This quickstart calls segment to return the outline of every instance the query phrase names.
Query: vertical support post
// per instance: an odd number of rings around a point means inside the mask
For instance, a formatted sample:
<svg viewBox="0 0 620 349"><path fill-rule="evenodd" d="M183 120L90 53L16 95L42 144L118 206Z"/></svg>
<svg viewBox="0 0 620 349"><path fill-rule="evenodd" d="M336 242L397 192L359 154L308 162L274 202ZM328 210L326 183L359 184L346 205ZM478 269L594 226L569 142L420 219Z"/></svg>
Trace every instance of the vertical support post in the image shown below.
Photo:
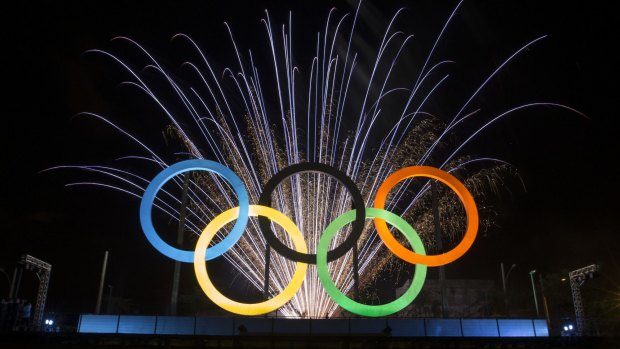
<svg viewBox="0 0 620 349"><path fill-rule="evenodd" d="M584 312L580 288L583 283L579 278L574 278L570 277L570 284L572 293L575 312L576 329L577 335L582 335L584 330Z"/></svg>
<svg viewBox="0 0 620 349"><path fill-rule="evenodd" d="M506 314L509 315L508 310L508 304L507 297L505 271L503 262L500 263L500 264L502 280L503 294L504 301Z"/></svg>
<svg viewBox="0 0 620 349"><path fill-rule="evenodd" d="M43 261L28 255L22 255L19 263L29 270L33 271L39 280L36 303L34 307L34 312L32 317L31 328L37 331L40 330L43 317L49 283L51 270L51 265ZM15 297L17 297L22 270L21 266L18 272L19 274L17 283L17 287L15 290ZM107 257L107 251L106 253L106 259Z"/></svg>
<svg viewBox="0 0 620 349"><path fill-rule="evenodd" d="M17 269L17 278L15 287L13 290L13 297L11 298L18 298L18 296L21 284L21 281L23 273L23 267L19 266Z"/></svg>
<svg viewBox="0 0 620 349"><path fill-rule="evenodd" d="M37 298L36 302L33 316L31 326L35 330L40 330L43 319L44 312L47 294L49 286L50 277L51 271L51 265L48 269L41 269L37 271L37 276L39 280L39 284L37 292Z"/></svg>
<svg viewBox="0 0 620 349"><path fill-rule="evenodd" d="M183 242L184 238L184 231L186 219L186 210L188 202L188 188L190 175L187 172L184 176L184 183L183 187L179 221L177 237L177 246L182 247ZM175 261L174 267L172 287L171 295L170 310L170 315L177 315L177 309L179 289L181 265L181 262Z"/></svg>
<svg viewBox="0 0 620 349"><path fill-rule="evenodd" d="M95 313L98 314L100 313L101 304L103 291L103 287L105 279L106 272L109 252L106 249L105 253L102 268L99 288L97 300Z"/></svg>
<svg viewBox="0 0 620 349"><path fill-rule="evenodd" d="M436 181L431 181L431 191L433 211L434 218L435 232L435 237L437 245L437 249L441 251L443 247L441 232L440 220L439 203L439 198ZM445 282L445 266L441 265L438 270L439 274L440 293L441 301L442 313L442 317L447 317L448 311L447 300L445 296L446 291Z"/></svg>
<svg viewBox="0 0 620 349"><path fill-rule="evenodd" d="M534 300L536 313L537 319L539 316L540 318L539 309L536 292L534 281L534 280L533 276L536 271L537 270L533 270L528 274L530 274L532 287Z"/></svg>
<svg viewBox="0 0 620 349"><path fill-rule="evenodd" d="M358 256L358 252L357 241L354 245L353 252L353 267L354 275L353 273L354 283L354 300L359 302L360 301L359 290L359 267Z"/></svg>
<svg viewBox="0 0 620 349"><path fill-rule="evenodd" d="M107 300L106 309L106 313L110 314L111 313L112 305L113 286L111 285L107 285L109 292Z"/></svg>
<svg viewBox="0 0 620 349"><path fill-rule="evenodd" d="M580 336L583 335L586 330L586 320L584 316L584 311L580 289L587 278L593 278L599 272L600 266L596 264L593 264L586 267L576 270L570 272L569 275L575 313L576 327L576 334Z"/></svg>
<svg viewBox="0 0 620 349"><path fill-rule="evenodd" d="M547 325L549 329L551 325L550 321L550 317L548 305L546 296L544 292L544 285L542 275L539 275L539 280L541 292L541 294L543 302L543 306L545 313Z"/></svg>
<svg viewBox="0 0 620 349"><path fill-rule="evenodd" d="M18 267L15 267L14 269L13 276L11 282L9 293L9 299L11 299L15 298L14 296L15 288L17 277Z"/></svg>
<svg viewBox="0 0 620 349"><path fill-rule="evenodd" d="M269 299L269 282L270 260L270 247L268 243L266 243L265 258L265 263L264 280L263 293L265 300Z"/></svg>

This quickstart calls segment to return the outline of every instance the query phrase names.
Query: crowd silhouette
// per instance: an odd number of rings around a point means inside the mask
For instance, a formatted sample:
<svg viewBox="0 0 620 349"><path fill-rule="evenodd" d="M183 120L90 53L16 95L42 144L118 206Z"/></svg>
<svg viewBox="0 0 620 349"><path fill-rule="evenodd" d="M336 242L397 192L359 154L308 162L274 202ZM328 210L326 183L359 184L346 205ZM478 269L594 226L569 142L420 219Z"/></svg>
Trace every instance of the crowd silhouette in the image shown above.
<svg viewBox="0 0 620 349"><path fill-rule="evenodd" d="M30 330L30 323L32 310L32 306L30 302L24 299L2 299L0 302L0 332L11 332L26 331Z"/></svg>

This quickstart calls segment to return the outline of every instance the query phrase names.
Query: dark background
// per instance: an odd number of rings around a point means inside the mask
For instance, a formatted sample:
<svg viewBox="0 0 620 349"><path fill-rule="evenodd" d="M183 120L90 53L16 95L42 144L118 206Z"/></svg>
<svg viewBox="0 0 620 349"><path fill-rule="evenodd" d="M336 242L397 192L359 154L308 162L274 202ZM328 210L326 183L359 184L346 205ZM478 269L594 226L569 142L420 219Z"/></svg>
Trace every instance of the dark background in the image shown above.
<svg viewBox="0 0 620 349"><path fill-rule="evenodd" d="M162 313L169 298L172 263L146 244L138 222L138 200L107 189L87 187L64 188L64 184L83 181L85 174L75 171L39 172L52 166L74 164L110 164L120 156L142 154L135 146L103 124L92 119L73 117L78 112L89 111L108 116L147 141L165 148L162 131L166 124L150 101L118 83L129 79L116 65L102 57L82 54L90 48L107 49L130 61L136 50L109 40L118 35L128 36L142 43L161 60L172 65L183 63L184 49L169 40L180 31L193 37L220 67L236 66L223 21L229 21L241 46L266 54L265 34L259 20L269 8L273 23L282 24L292 9L296 57L303 68L314 53L316 31L322 31L329 9L333 6L344 12L354 12L355 5L341 2L228 2L218 3L169 2L158 6L149 2L46 2L13 4L3 11L2 76L3 86L2 121L4 157L0 198L0 265L10 275L20 254L30 254L54 265L47 309L59 312L93 312L104 250L111 251L107 285L112 285L114 294L133 301L134 308L146 313ZM595 286L618 301L620 292L618 200L618 152L620 144L617 125L618 78L616 53L618 16L607 2L465 1L438 47L434 59L452 59L458 64L450 68L451 81L428 107L451 116L491 71L510 54L535 37L549 35L500 72L467 110L481 109L487 119L511 107L528 102L549 101L568 105L585 113L590 119L555 108L535 108L520 112L496 124L464 150L465 155L497 157L510 162L518 169L526 189L514 181L493 200L497 226L482 234L470 252L447 268L448 278L492 279L501 288L500 263L517 264L511 275L509 287L520 293L530 292L528 271L535 269L544 274L560 274L597 262L604 268ZM409 9L397 27L415 33L413 57L423 57L456 3L398 1L390 4L364 3L358 26L363 31L382 33L393 12L403 6ZM189 268L184 275L185 294L196 286ZM35 281L24 278L23 295L32 295ZM8 291L8 283L0 280L0 293ZM376 50L376 40L368 44Z"/></svg>

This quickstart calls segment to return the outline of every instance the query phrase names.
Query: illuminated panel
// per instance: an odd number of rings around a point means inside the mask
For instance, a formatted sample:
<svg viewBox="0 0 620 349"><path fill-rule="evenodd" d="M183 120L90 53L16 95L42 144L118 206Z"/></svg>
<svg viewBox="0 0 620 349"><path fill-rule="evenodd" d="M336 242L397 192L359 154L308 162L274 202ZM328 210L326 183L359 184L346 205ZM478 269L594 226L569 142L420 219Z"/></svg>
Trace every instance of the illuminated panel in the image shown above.
<svg viewBox="0 0 620 349"><path fill-rule="evenodd" d="M390 334L394 337L425 337L424 319L388 319L388 325L391 330Z"/></svg>
<svg viewBox="0 0 620 349"><path fill-rule="evenodd" d="M195 330L196 335L224 336L231 336L234 334L235 320L229 317L223 318L201 317L196 317Z"/></svg>
<svg viewBox="0 0 620 349"><path fill-rule="evenodd" d="M517 319L513 320L505 319L499 319L498 322L499 332L501 337L534 337L535 335L533 324L532 320L526 319Z"/></svg>
<svg viewBox="0 0 620 349"><path fill-rule="evenodd" d="M339 334L337 335L347 334L349 331L349 323L347 319L326 319L324 320L316 320L312 321L311 326L311 333L323 335L328 334Z"/></svg>
<svg viewBox="0 0 620 349"><path fill-rule="evenodd" d="M155 332L156 316L142 316L124 315L120 315L118 326L118 333L127 334L154 334Z"/></svg>
<svg viewBox="0 0 620 349"><path fill-rule="evenodd" d="M369 335L374 334L379 334L383 332L387 325L385 319L350 319L350 334L367 334Z"/></svg>
<svg viewBox="0 0 620 349"><path fill-rule="evenodd" d="M549 332L548 327L546 320L537 319L533 320L533 321L535 332L536 337L547 337L549 336Z"/></svg>
<svg viewBox="0 0 620 349"><path fill-rule="evenodd" d="M273 323L274 333L281 334L302 334L306 335L310 334L310 320L306 319L273 319Z"/></svg>
<svg viewBox="0 0 620 349"><path fill-rule="evenodd" d="M181 317L173 316L158 316L156 323L156 334L175 335L190 335L194 334L194 317L189 317L185 316Z"/></svg>
<svg viewBox="0 0 620 349"><path fill-rule="evenodd" d="M496 319L461 319L462 325L463 336L470 337L498 337L499 335L497 321Z"/></svg>
<svg viewBox="0 0 620 349"><path fill-rule="evenodd" d="M462 335L460 321L459 319L426 319L426 330L427 336L432 337L461 337Z"/></svg>
<svg viewBox="0 0 620 349"><path fill-rule="evenodd" d="M237 318L235 322L235 326L234 330L236 335L241 334L240 328L245 328L246 333L255 335L258 334L273 334L273 328L272 319L266 318L248 318Z"/></svg>
<svg viewBox="0 0 620 349"><path fill-rule="evenodd" d="M84 314L80 316L78 332L81 333L116 333L118 324L119 315L94 315Z"/></svg>

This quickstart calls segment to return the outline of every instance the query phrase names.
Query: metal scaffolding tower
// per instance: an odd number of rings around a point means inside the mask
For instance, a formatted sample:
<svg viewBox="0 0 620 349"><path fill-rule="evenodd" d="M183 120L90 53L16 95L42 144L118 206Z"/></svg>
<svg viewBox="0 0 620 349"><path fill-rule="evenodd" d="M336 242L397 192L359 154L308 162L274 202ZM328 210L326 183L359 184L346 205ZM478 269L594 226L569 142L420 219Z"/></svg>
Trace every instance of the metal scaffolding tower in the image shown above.
<svg viewBox="0 0 620 349"><path fill-rule="evenodd" d="M587 279L596 276L600 268L598 264L592 264L592 265L579 269L570 272L569 275L575 313L576 329L577 335L584 335L585 323L584 312L580 288Z"/></svg>
<svg viewBox="0 0 620 349"><path fill-rule="evenodd" d="M29 255L22 255L20 262L26 270L31 270L36 274L39 280L39 285L37 293L37 298L33 313L31 327L35 330L39 330L41 326L46 300L49 284L51 269L51 264L45 262Z"/></svg>

